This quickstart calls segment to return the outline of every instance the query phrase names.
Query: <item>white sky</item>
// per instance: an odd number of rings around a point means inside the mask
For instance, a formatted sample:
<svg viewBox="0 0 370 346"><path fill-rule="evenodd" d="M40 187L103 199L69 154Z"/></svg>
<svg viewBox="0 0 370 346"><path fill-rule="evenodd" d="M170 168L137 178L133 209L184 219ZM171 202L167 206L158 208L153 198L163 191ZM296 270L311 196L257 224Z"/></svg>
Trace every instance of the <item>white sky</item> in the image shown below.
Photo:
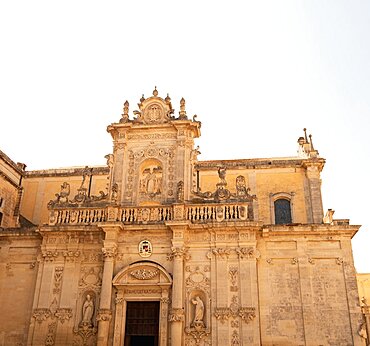
<svg viewBox="0 0 370 346"><path fill-rule="evenodd" d="M370 166L370 1L312 1L187 1L183 3L172 1L0 1L0 149L14 160L26 163L30 170L34 169L105 164L104 154L112 152L112 143L105 126L120 119L123 102L128 99L131 114L143 92L147 98L157 84L160 96L170 95L177 114L181 97L185 97L188 115L197 114L202 124L202 136L198 141L202 154L199 159L231 159L296 155L296 142L305 126L312 135L315 147L327 161L322 175L324 208L336 209L335 218L350 218L352 224L363 224L362 228L352 241L357 272L370 272L369 252L370 248L370 214L367 203L370 195L368 178Z"/></svg>

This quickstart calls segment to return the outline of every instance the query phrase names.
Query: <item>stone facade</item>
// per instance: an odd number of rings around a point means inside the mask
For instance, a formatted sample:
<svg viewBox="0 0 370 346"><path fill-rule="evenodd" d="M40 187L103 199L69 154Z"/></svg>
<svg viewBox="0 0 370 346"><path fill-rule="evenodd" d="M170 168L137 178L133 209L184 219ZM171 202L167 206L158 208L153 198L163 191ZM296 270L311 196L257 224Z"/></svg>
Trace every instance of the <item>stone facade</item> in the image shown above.
<svg viewBox="0 0 370 346"><path fill-rule="evenodd" d="M129 102L124 103L123 113L119 121L108 126L113 142L113 153L106 156L107 166L37 171L27 171L13 164L13 168L23 180L13 184L2 178L0 187L7 190L6 198L15 200L24 189L20 215L30 221L27 227L20 227L11 212L0 235L0 301L3 312L0 317L0 345L130 345L129 308L133 302L157 302L159 308L156 336L152 345L365 345L364 317L360 306L350 240L360 227L349 224L349 220L334 220L332 210L323 215L320 173L325 163L306 134L298 139L299 149L297 157L235 160L198 161L199 149L194 144L194 139L200 136L201 122L187 116L184 98L180 102L180 112L176 116L169 96L161 98L155 88L151 97L141 98L133 120L129 117Z"/></svg>

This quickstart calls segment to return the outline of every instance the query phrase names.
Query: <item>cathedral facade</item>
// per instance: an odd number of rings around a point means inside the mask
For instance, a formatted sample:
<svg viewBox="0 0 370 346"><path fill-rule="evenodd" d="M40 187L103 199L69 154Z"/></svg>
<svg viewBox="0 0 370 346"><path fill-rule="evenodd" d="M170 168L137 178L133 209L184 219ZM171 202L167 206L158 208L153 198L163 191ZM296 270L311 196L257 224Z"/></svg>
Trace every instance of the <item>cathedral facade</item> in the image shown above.
<svg viewBox="0 0 370 346"><path fill-rule="evenodd" d="M125 102L121 118L106 128L113 140L113 153L106 156L107 166L29 171L0 152L0 217L0 299L2 310L0 317L0 345L125 345L172 346L191 345L366 345L366 328L360 306L350 240L360 228L345 219L333 219L333 211L323 212L320 175L325 163L305 133L298 140L299 151L297 157L232 160L198 161L199 151L193 141L200 136L201 122L187 116L184 98L176 115L169 96L161 98L155 88L151 97L142 97L133 116L129 116L129 102Z"/></svg>

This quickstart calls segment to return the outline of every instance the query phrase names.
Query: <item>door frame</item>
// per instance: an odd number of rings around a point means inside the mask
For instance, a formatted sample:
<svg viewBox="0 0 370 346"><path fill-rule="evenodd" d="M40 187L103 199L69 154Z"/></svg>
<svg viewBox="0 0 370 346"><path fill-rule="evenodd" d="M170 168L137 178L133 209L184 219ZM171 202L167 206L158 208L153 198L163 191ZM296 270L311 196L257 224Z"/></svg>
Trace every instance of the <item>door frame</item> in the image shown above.
<svg viewBox="0 0 370 346"><path fill-rule="evenodd" d="M168 272L161 266L153 262L145 261L132 264L124 268L117 274L113 280L113 284L117 291L115 302L116 306L115 317L113 346L124 346L125 327L126 323L127 301L160 301L159 312L159 335L158 346L167 346L168 326L168 306L170 302L169 296L172 284L172 279Z"/></svg>

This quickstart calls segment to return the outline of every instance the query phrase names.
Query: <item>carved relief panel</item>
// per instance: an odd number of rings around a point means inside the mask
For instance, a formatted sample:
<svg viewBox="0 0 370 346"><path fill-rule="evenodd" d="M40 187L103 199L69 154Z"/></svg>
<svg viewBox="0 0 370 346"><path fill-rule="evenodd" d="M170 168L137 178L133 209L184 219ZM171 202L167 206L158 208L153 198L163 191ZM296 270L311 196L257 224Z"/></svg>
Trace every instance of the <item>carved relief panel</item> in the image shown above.
<svg viewBox="0 0 370 346"><path fill-rule="evenodd" d="M175 192L177 184L175 180L175 167L174 163L175 149L172 147L158 147L151 141L149 145L141 149L129 150L127 174L124 197L126 201L141 203L160 203L166 200L175 198Z"/></svg>

